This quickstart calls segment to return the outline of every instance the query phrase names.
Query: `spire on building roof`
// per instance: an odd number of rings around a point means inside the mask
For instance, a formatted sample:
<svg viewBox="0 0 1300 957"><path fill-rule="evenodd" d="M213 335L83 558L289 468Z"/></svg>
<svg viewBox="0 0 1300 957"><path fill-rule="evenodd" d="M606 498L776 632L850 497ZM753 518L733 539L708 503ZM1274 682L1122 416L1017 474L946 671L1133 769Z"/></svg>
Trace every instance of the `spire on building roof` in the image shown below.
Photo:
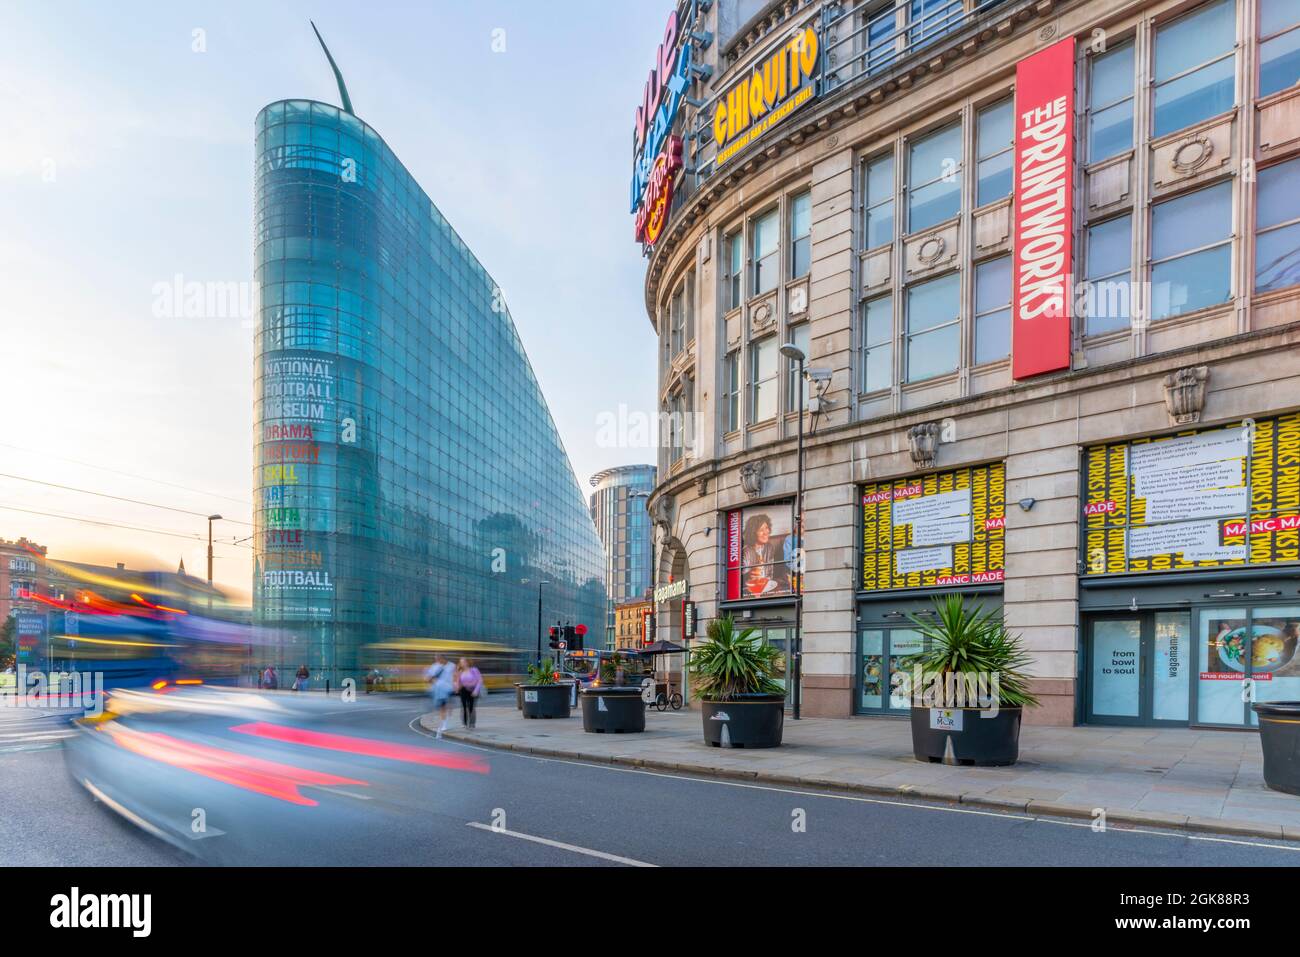
<svg viewBox="0 0 1300 957"><path fill-rule="evenodd" d="M341 72L313 21L309 21L319 41L336 78L343 109L350 114L354 114L351 102Z"/></svg>

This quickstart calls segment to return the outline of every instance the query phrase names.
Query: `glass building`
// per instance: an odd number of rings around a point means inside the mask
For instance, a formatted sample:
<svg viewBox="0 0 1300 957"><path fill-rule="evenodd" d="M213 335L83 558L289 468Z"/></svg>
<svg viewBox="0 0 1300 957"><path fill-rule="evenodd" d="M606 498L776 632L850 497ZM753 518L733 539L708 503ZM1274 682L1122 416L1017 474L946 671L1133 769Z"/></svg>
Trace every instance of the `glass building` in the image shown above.
<svg viewBox="0 0 1300 957"><path fill-rule="evenodd" d="M633 465L602 470L589 480L596 491L590 497L591 514L605 549L605 573L608 589L605 629L606 647L613 648L615 644L616 622L615 607L626 602L642 599L652 584L653 544L653 529L646 502L655 485L657 470L653 465Z"/></svg>
<svg viewBox="0 0 1300 957"><path fill-rule="evenodd" d="M367 643L406 636L506 642L531 651L537 641L540 588L542 618L597 626L606 610L602 547L568 459L498 286L377 132L350 112L319 102L292 100L269 104L257 117L254 236L258 318L255 334L255 619L282 635L280 664L292 668L305 661L317 677L357 676Z"/></svg>

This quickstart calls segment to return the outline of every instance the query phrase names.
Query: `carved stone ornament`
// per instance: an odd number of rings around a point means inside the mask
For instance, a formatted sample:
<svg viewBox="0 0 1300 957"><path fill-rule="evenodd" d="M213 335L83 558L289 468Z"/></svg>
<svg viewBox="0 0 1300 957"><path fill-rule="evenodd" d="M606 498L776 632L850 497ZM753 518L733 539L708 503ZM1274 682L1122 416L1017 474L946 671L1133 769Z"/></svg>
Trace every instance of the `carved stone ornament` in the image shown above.
<svg viewBox="0 0 1300 957"><path fill-rule="evenodd" d="M762 489L765 466L764 461L760 460L743 464L739 471L741 483L744 490L749 497L754 498L762 494Z"/></svg>
<svg viewBox="0 0 1300 957"><path fill-rule="evenodd" d="M914 463L923 468L933 467L936 459L940 433L940 425L936 422L928 422L911 427L908 432L909 449L911 457Z"/></svg>
<svg viewBox="0 0 1300 957"><path fill-rule="evenodd" d="M765 301L755 306L751 314L751 327L756 332L764 330L775 323L775 317L771 302Z"/></svg>
<svg viewBox="0 0 1300 957"><path fill-rule="evenodd" d="M661 495L654 503L651 509L651 516L653 524L662 534L664 538L670 537L673 506L673 497L669 495Z"/></svg>
<svg viewBox="0 0 1300 957"><path fill-rule="evenodd" d="M1187 424L1199 422L1204 406L1208 367L1203 365L1179 369L1166 375L1163 381L1164 396L1168 412L1174 424Z"/></svg>
<svg viewBox="0 0 1300 957"><path fill-rule="evenodd" d="M932 235L922 241L917 252L917 258L923 265L930 265L939 260L946 248L946 241L941 235Z"/></svg>
<svg viewBox="0 0 1300 957"><path fill-rule="evenodd" d="M705 475L697 478L695 481L696 492L698 496L703 496L707 494L708 488L709 476Z"/></svg>
<svg viewBox="0 0 1300 957"><path fill-rule="evenodd" d="M1176 172L1184 174L1191 173L1208 163L1214 152L1214 144L1206 134L1195 134L1181 141L1174 151L1170 159L1170 164Z"/></svg>

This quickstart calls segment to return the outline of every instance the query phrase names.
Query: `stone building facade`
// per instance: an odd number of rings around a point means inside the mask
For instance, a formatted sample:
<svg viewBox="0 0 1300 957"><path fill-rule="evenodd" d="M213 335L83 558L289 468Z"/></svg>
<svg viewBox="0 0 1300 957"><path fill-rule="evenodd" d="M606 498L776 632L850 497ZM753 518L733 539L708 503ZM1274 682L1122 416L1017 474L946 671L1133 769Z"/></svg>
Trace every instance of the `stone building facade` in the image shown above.
<svg viewBox="0 0 1300 957"><path fill-rule="evenodd" d="M805 714L841 716L901 712L888 678L919 641L908 617L956 589L1000 614L1030 652L1037 722L1250 726L1247 696L1296 695L1300 495L1291 443L1300 379L1291 365L1300 353L1300 64L1295 54L1300 8L1277 0L770 2L737 26L735 2L679 4L691 84L672 122L686 146L668 216L647 256L646 307L660 338L660 410L667 425L650 512L657 528L655 584L686 579L702 622L726 612L793 652L798 544L803 544L802 699ZM1068 259L1072 308L1061 368L1014 377L1012 270L1017 260L1017 65L1052 46L1073 40ZM739 123L728 116L748 106L735 90L750 76L774 80L781 51L791 77L811 44L816 64L802 79L815 93L787 110L760 93ZM805 353L803 531L794 526L800 379L781 343ZM658 636L677 641L681 609L671 602L658 607ZM936 495L924 535L899 505ZM925 544L951 560L937 567Z"/></svg>

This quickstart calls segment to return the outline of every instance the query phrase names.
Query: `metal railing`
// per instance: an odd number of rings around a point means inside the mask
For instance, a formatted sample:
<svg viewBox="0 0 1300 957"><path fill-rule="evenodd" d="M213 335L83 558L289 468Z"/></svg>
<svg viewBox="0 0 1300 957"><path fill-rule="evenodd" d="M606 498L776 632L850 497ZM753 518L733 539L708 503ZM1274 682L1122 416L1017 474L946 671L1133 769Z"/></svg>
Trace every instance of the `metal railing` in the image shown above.
<svg viewBox="0 0 1300 957"><path fill-rule="evenodd" d="M928 4L921 0L893 0L882 8L879 4L835 2L828 2L811 22L819 38L818 63L810 80L816 85L818 99L863 79L885 76L944 37L955 33L985 11L1010 0L976 0L968 5L967 0L953 0ZM687 165L684 187L674 195L673 208L683 205L698 187L717 170L717 147L712 134L713 113L743 72L739 71L714 96L697 106L686 149ZM802 18L779 30L747 69L811 23Z"/></svg>

